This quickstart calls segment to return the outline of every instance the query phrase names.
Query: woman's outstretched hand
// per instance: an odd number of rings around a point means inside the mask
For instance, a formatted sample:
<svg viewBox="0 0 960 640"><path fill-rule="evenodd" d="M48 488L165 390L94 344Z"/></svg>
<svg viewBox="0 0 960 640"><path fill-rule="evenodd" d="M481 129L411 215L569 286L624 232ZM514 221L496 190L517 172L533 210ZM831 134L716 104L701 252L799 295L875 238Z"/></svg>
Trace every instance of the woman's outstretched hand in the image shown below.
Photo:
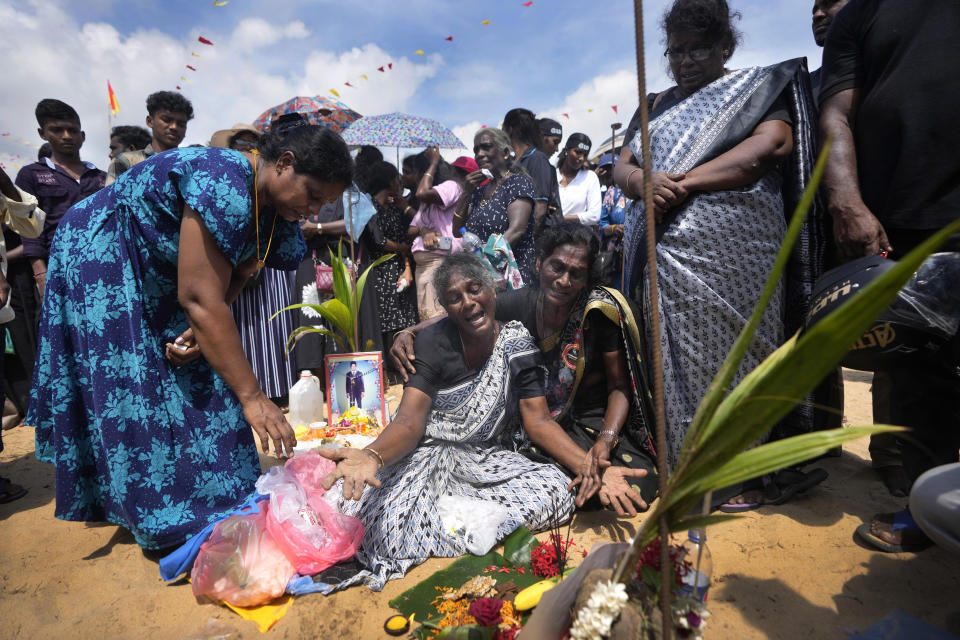
<svg viewBox="0 0 960 640"><path fill-rule="evenodd" d="M612 506L618 515L622 516L627 515L636 516L639 511L644 511L649 507L638 491L627 482L627 478L641 478L647 476L647 471L643 469L635 469L619 466L610 466L603 471L599 492L600 502L606 506Z"/></svg>
<svg viewBox="0 0 960 640"><path fill-rule="evenodd" d="M337 462L336 468L321 480L321 486L328 491L339 479L343 478L342 495L345 499L360 500L366 485L380 487L381 483L376 476L379 466L378 460L371 454L358 449L346 448L321 448L317 450L323 457Z"/></svg>
<svg viewBox="0 0 960 640"><path fill-rule="evenodd" d="M597 493L601 486L601 474L606 468L610 466L610 462L603 460L598 461L588 452L580 466L574 479L568 486L568 491L579 486L575 502L575 504L578 508L583 506L593 495Z"/></svg>
<svg viewBox="0 0 960 640"><path fill-rule="evenodd" d="M257 397L243 404L244 416L260 439L262 451L268 454L270 441L273 441L275 454L279 457L289 457L293 455L293 450L297 443L293 429L278 407L261 392Z"/></svg>

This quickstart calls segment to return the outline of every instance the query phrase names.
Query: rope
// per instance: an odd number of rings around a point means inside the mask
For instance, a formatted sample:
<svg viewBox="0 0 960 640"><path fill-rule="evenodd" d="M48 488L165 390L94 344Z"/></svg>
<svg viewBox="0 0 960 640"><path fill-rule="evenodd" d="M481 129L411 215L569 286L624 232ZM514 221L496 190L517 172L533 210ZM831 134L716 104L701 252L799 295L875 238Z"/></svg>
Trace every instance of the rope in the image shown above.
<svg viewBox="0 0 960 640"><path fill-rule="evenodd" d="M658 285L656 255L656 222L654 212L649 129L649 116L646 87L642 0L634 0L635 32L643 176L643 193L646 221L646 253L650 295L651 341L651 358L653 373L658 478L660 500L665 496L668 471L664 396ZM670 604L673 572L666 569L670 566L669 553L669 530L667 517L664 513L659 519L661 574L660 601L662 618L662 639L669 640L672 636L672 614ZM626 583L635 575L637 562L642 551L634 545L618 565L614 574L614 580Z"/></svg>

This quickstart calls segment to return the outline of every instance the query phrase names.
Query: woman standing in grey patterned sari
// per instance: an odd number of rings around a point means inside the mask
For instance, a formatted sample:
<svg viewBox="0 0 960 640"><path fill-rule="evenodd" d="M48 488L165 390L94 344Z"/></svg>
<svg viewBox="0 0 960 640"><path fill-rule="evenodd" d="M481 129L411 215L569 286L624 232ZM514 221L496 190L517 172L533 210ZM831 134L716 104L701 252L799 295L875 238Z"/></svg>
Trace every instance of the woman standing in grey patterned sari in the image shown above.
<svg viewBox="0 0 960 640"><path fill-rule="evenodd" d="M731 25L732 16L725 0L677 0L664 16L668 58L676 86L652 98L650 127L655 214L657 222L657 253L669 462L673 466L699 403L751 313L781 245L786 229L781 166L795 167L794 149L808 144L794 129L798 102L791 90L804 69L802 61L791 61L770 67L735 70L724 69L740 37ZM640 138L628 129L627 140L633 139L615 168L615 180L634 203L628 215L625 235L628 290L640 304L650 299L645 284L645 223ZM737 376L738 381L777 348L785 337L785 291L781 284L769 306ZM639 125L637 117L631 126L634 133ZM754 497L754 508L763 499Z"/></svg>
<svg viewBox="0 0 960 640"><path fill-rule="evenodd" d="M490 271L471 255L458 252L447 257L435 273L434 284L448 317L422 331L416 340L416 371L404 390L398 413L376 441L364 449L323 449L321 455L339 461L336 469L322 481L326 489L343 478L341 510L362 520L366 531L356 559L365 568L337 584L338 588L363 583L379 591L387 580L402 577L410 567L432 557L458 556L467 553L463 539L451 535L438 515L437 500L448 495L499 504L511 514L497 529L498 541L521 525L536 530L545 528L553 521L563 521L600 487L597 463L552 420L543 391L539 348L520 322L497 323L494 314L496 296ZM536 463L504 446L518 417L530 438L576 475L572 483L556 465ZM644 470L626 470L624 476L640 476ZM581 487L575 501L570 488Z"/></svg>

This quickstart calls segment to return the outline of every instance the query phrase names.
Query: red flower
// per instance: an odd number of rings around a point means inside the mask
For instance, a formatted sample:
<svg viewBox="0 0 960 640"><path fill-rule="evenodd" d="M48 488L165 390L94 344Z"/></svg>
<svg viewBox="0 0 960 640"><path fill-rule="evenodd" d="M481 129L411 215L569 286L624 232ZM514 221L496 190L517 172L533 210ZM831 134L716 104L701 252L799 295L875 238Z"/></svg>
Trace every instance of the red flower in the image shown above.
<svg viewBox="0 0 960 640"><path fill-rule="evenodd" d="M496 598L480 598L471 603L468 609L468 613L476 619L478 625L486 627L491 627L499 625L502 619L500 612L503 605L503 600Z"/></svg>
<svg viewBox="0 0 960 640"><path fill-rule="evenodd" d="M643 582L642 571L642 566L647 566L659 573L661 568L660 559L660 538L658 537L642 552L636 575L636 579ZM681 584L682 575L690 565L689 561L678 562L679 558L684 551L683 547L679 545L669 545L669 557L670 561L673 566L674 582L677 585Z"/></svg>
<svg viewBox="0 0 960 640"><path fill-rule="evenodd" d="M557 534L551 534L550 538L547 542L541 543L531 551L531 566L535 575L546 578L554 577L559 575L559 566L565 561L567 549L574 544L568 539L562 542ZM558 546L560 550L559 559L557 551Z"/></svg>
<svg viewBox="0 0 960 640"><path fill-rule="evenodd" d="M493 636L493 640L514 640L520 630L520 627L511 627L506 629L498 629Z"/></svg>

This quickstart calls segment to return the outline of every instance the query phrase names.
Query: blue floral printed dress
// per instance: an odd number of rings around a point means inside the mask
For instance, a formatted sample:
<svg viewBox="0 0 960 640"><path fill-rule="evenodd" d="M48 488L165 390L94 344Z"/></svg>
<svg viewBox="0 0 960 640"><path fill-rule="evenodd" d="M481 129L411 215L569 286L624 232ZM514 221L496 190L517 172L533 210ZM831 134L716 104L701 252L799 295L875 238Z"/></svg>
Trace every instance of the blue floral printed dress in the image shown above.
<svg viewBox="0 0 960 640"><path fill-rule="evenodd" d="M158 549L179 544L251 494L260 469L253 435L234 393L203 358L175 368L164 358L165 345L189 327L177 297L177 269L180 226L185 203L198 213L221 251L234 266L252 256L255 250L251 196L253 169L241 153L227 149L187 148L160 153L126 171L115 183L72 207L64 216L52 244L27 424L35 426L37 459L55 464L57 518L78 521L109 521L129 529L143 548ZM267 264L277 269L296 269L306 251L298 224L280 219L277 224ZM274 215L260 215L261 243L265 249Z"/></svg>

